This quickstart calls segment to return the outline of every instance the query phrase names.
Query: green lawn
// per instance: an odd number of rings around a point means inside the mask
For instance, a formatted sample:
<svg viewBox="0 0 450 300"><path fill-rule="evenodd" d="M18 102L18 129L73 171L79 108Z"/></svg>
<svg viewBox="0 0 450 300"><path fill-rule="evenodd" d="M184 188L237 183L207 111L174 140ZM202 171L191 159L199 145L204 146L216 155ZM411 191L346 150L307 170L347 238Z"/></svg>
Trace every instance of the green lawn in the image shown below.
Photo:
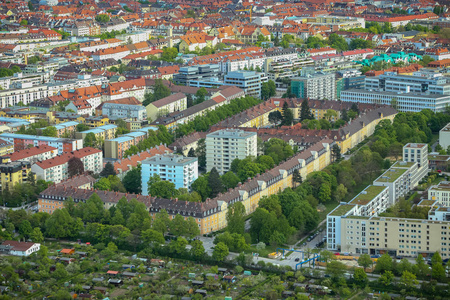
<svg viewBox="0 0 450 300"><path fill-rule="evenodd" d="M320 222L326 219L327 214L329 213L340 204L336 202L332 202L334 203L327 203L323 205L327 208L325 210L319 213L319 222Z"/></svg>

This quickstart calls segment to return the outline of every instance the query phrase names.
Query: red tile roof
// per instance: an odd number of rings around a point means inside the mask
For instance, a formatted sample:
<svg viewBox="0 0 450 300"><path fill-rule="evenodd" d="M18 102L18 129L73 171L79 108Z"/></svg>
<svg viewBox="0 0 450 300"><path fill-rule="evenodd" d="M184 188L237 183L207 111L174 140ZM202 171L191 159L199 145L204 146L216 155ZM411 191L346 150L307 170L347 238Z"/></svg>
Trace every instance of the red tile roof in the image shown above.
<svg viewBox="0 0 450 300"><path fill-rule="evenodd" d="M34 156L45 153L51 151L55 151L59 150L57 148L46 145L40 145L42 146L38 146L27 149L19 150L16 151L10 155L10 160L13 161L21 160Z"/></svg>

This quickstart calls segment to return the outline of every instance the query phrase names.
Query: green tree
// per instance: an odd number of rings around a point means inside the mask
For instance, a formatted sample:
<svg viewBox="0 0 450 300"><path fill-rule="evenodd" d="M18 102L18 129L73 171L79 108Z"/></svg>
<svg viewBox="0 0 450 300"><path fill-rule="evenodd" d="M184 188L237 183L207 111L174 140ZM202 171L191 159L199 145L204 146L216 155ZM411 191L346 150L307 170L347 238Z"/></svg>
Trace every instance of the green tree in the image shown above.
<svg viewBox="0 0 450 300"><path fill-rule="evenodd" d="M40 228L36 227L35 227L31 233L30 235L30 239L34 242L37 243L42 243L44 240L44 238Z"/></svg>
<svg viewBox="0 0 450 300"><path fill-rule="evenodd" d="M233 204L228 208L228 209L226 217L228 226L227 227L227 231L231 233L233 233L244 234L245 226L245 220L246 212L245 207L241 202L237 202Z"/></svg>
<svg viewBox="0 0 450 300"><path fill-rule="evenodd" d="M271 123L276 124L284 119L280 111L276 110L270 113L269 114L268 118Z"/></svg>
<svg viewBox="0 0 450 300"><path fill-rule="evenodd" d="M375 271L379 273L383 273L387 271L391 271L392 269L392 259L388 254L384 254L379 258L378 259L375 267Z"/></svg>
<svg viewBox="0 0 450 300"><path fill-rule="evenodd" d="M198 260L202 259L205 255L205 250L203 244L203 242L199 240L194 240L191 245L192 247L190 251L191 251L191 254L194 259Z"/></svg>
<svg viewBox="0 0 450 300"><path fill-rule="evenodd" d="M205 101L206 99L207 94L208 96L208 92L205 87L201 87L201 88L197 90L195 94L196 104L199 104Z"/></svg>
<svg viewBox="0 0 450 300"><path fill-rule="evenodd" d="M196 192L201 196L203 201L207 199L209 196L211 192L211 188L210 188L208 180L208 176L204 175L206 176L201 176L196 179L192 184L191 186L192 190Z"/></svg>
<svg viewBox="0 0 450 300"><path fill-rule="evenodd" d="M224 259L228 256L229 252L229 250L227 246L224 243L220 242L214 247L214 248L212 256L216 261L224 261Z"/></svg>
<svg viewBox="0 0 450 300"><path fill-rule="evenodd" d="M140 194L141 192L141 169L140 164L138 167L134 167L129 171L127 173L124 177L122 181L123 184L127 192L131 193Z"/></svg>
<svg viewBox="0 0 450 300"><path fill-rule="evenodd" d="M150 179L148 183L148 194L154 196L169 199L174 197L178 195L178 191L176 188L174 183L169 181L161 180L161 179L158 174L154 174Z"/></svg>
<svg viewBox="0 0 450 300"><path fill-rule="evenodd" d="M169 96L171 95L171 92L169 88L163 83L162 79L156 79L153 88L153 93L146 93L144 96L144 100L142 103L143 106L146 106L152 102L156 101Z"/></svg>
<svg viewBox="0 0 450 300"><path fill-rule="evenodd" d="M441 264L441 266L443 262L441 257L439 253L439 252L436 251L433 255L431 259L431 263L432 265L437 264Z"/></svg>
<svg viewBox="0 0 450 300"><path fill-rule="evenodd" d="M301 122L305 120L310 120L314 119L314 117L310 109L309 104L307 99L303 100L301 105L300 120Z"/></svg>
<svg viewBox="0 0 450 300"><path fill-rule="evenodd" d="M226 190L230 188L235 188L240 181L239 177L233 172L232 171L228 171L228 172L221 176L221 180L223 184L223 185Z"/></svg>
<svg viewBox="0 0 450 300"><path fill-rule="evenodd" d="M276 93L276 86L274 81L270 80L266 82L264 82L262 83L261 88L261 98L265 100L266 100L275 95Z"/></svg>
<svg viewBox="0 0 450 300"><path fill-rule="evenodd" d="M47 127L42 130L42 135L44 136L53 137L57 137L57 131L56 127L52 126Z"/></svg>
<svg viewBox="0 0 450 300"><path fill-rule="evenodd" d="M100 176L103 177L109 177L111 175L115 176L116 174L116 172L112 163L111 162L107 162L105 165L105 166L101 172L100 171Z"/></svg>
<svg viewBox="0 0 450 300"><path fill-rule="evenodd" d="M110 21L110 19L109 15L105 14L100 14L95 17L95 20L100 23L106 23Z"/></svg>
<svg viewBox="0 0 450 300"><path fill-rule="evenodd" d="M153 229L162 233L163 234L164 234L168 231L170 223L170 219L168 214L166 210L164 208L157 213L155 214L155 218L153 222L152 227Z"/></svg>
<svg viewBox="0 0 450 300"><path fill-rule="evenodd" d="M364 287L367 285L368 281L367 275L363 269L361 268L355 268L353 276L355 283L362 287Z"/></svg>
<svg viewBox="0 0 450 300"><path fill-rule="evenodd" d="M144 242L148 244L152 243L163 244L166 242L162 233L153 229L148 229L144 231L143 231L141 235Z"/></svg>
<svg viewBox="0 0 450 300"><path fill-rule="evenodd" d="M370 266L374 263L373 262L369 254L361 254L359 258L358 259L358 265L364 268L364 271Z"/></svg>
<svg viewBox="0 0 450 300"><path fill-rule="evenodd" d="M341 151L340 147L336 144L334 144L331 150L332 152L332 156L334 161L337 161L341 159Z"/></svg>
<svg viewBox="0 0 450 300"><path fill-rule="evenodd" d="M30 222L27 220L23 220L25 221L22 221L19 227L19 234L20 234L26 238L29 238L32 233L33 229Z"/></svg>
<svg viewBox="0 0 450 300"><path fill-rule="evenodd" d="M436 264L432 264L432 272L431 274L433 279L435 279L442 282L443 281L445 280L446 276L445 270L442 264L443 263L434 263Z"/></svg>
<svg viewBox="0 0 450 300"><path fill-rule="evenodd" d="M163 52L161 56L161 59L168 62L172 62L177 57L178 53L178 52L177 48L173 47L168 47L163 49Z"/></svg>
<svg viewBox="0 0 450 300"><path fill-rule="evenodd" d="M185 234L185 222L184 217L180 216L182 215L177 214L171 221L169 224L170 232L172 234L176 236L184 236Z"/></svg>
<svg viewBox="0 0 450 300"><path fill-rule="evenodd" d="M343 276L343 275L347 268L346 267L344 263L335 260L331 260L333 261L328 262L326 268L326 272L329 276L330 274L331 279L336 281Z"/></svg>
<svg viewBox="0 0 450 300"><path fill-rule="evenodd" d="M386 287L391 285L392 282L395 277L392 271L385 271L379 278L380 283L386 286Z"/></svg>
<svg viewBox="0 0 450 300"><path fill-rule="evenodd" d="M185 232L186 236L190 238L194 238L196 236L200 235L200 230L198 225L193 217L188 217L188 218L185 222Z"/></svg>
<svg viewBox="0 0 450 300"><path fill-rule="evenodd" d="M292 125L293 119L294 118L292 110L290 109L288 104L286 100L283 105L283 125L289 126Z"/></svg>
<svg viewBox="0 0 450 300"><path fill-rule="evenodd" d="M210 173L208 177L208 184L211 190L210 195L211 198L215 198L217 195L223 191L223 184L220 176L216 168L214 167L213 167L210 172Z"/></svg>
<svg viewBox="0 0 450 300"><path fill-rule="evenodd" d="M89 130L91 128L88 125L81 123L76 126L76 130L77 132L81 132Z"/></svg>
<svg viewBox="0 0 450 300"><path fill-rule="evenodd" d="M84 142L84 146L87 147L97 147L98 143L97 139L94 133L90 132L85 137Z"/></svg>
<svg viewBox="0 0 450 300"><path fill-rule="evenodd" d="M324 250L320 252L320 259L326 263L327 263L335 258L335 256L332 252L327 250Z"/></svg>
<svg viewBox="0 0 450 300"><path fill-rule="evenodd" d="M414 287L414 286L418 284L418 282L415 275L412 273L408 271L403 271L403 272L400 278L400 284L404 286L406 289L410 289Z"/></svg>

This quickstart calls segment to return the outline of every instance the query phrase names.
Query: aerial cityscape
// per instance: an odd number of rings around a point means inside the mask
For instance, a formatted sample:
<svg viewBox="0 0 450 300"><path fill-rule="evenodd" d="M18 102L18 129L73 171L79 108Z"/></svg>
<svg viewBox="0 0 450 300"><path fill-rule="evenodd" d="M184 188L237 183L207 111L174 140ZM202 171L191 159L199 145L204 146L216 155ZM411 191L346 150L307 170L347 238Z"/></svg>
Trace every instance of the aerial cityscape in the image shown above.
<svg viewBox="0 0 450 300"><path fill-rule="evenodd" d="M449 1L309 0L251 1L119 0L0 0L0 300L18 299L263 300L349 299L354 300L376 299L391 300L450 299L450 5Z"/></svg>

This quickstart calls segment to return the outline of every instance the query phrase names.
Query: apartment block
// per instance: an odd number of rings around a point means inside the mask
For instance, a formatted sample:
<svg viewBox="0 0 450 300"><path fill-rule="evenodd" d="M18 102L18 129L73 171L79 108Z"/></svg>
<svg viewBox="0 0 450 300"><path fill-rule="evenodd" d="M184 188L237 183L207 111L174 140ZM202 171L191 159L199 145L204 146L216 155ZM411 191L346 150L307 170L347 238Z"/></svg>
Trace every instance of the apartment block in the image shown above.
<svg viewBox="0 0 450 300"><path fill-rule="evenodd" d="M335 73L327 73L319 72L321 73L307 74L304 76L292 78L291 85L291 91L296 97L301 98L308 98L322 100L336 100L336 77Z"/></svg>
<svg viewBox="0 0 450 300"><path fill-rule="evenodd" d="M206 135L206 165L208 173L214 166L220 174L224 174L230 170L231 164L234 159L243 159L249 156L257 157L257 136L256 132L248 132L240 130L227 129L229 130L219 130Z"/></svg>
<svg viewBox="0 0 450 300"><path fill-rule="evenodd" d="M113 124L106 124L108 125L104 125L91 129L81 132L76 132L75 137L78 139L82 139L83 141L87 134L92 133L96 136L97 139L100 139L107 140L115 138L115 134L117 129L117 126Z"/></svg>
<svg viewBox="0 0 450 300"><path fill-rule="evenodd" d="M446 150L447 150L450 145L450 123L443 128L439 131L439 143L445 151Z"/></svg>
<svg viewBox="0 0 450 300"><path fill-rule="evenodd" d="M145 107L140 105L131 105L115 103L104 103L102 107L102 114L107 116L109 118L113 117L117 117L125 119L129 118L140 121L147 119L147 112Z"/></svg>
<svg viewBox="0 0 450 300"><path fill-rule="evenodd" d="M177 111L181 111L187 109L187 96L183 93L176 93L151 103L146 107L147 115L153 121L162 116Z"/></svg>
<svg viewBox="0 0 450 300"><path fill-rule="evenodd" d="M258 98L261 98L261 86L263 82L267 81L267 77L262 73L255 72L251 71L235 71L227 73L224 78L224 85L232 85L243 89L246 95L251 96Z"/></svg>
<svg viewBox="0 0 450 300"><path fill-rule="evenodd" d="M143 131L137 131L135 132L131 132L116 138L110 140L106 140L104 145L105 153L105 158L113 158L120 159L124 158L124 154L126 150L128 150L131 146L136 145L147 137L147 133Z"/></svg>
<svg viewBox="0 0 450 300"><path fill-rule="evenodd" d="M418 167L417 163L413 162L407 162L401 161L395 163L391 168L386 171L372 183L377 186L385 186L389 188L389 204L392 205L401 197L405 196L417 185L418 181Z"/></svg>
<svg viewBox="0 0 450 300"><path fill-rule="evenodd" d="M82 162L84 167L84 171L90 171L96 174L100 173L103 169L103 156L101 150L90 147L86 147L79 150L65 153L47 160L38 162L31 167L32 172L36 175L38 179L42 179L46 181L51 181L55 183L58 183L69 178L68 169L68 163L70 159L74 157L79 158Z"/></svg>
<svg viewBox="0 0 450 300"><path fill-rule="evenodd" d="M10 154L14 152L14 147L13 143L8 142L4 140L0 139L0 156L2 156Z"/></svg>
<svg viewBox="0 0 450 300"><path fill-rule="evenodd" d="M13 162L6 160L0 164L0 183L1 181L0 192L12 189L16 184L20 184L25 183L30 179L30 176L34 176L31 173L31 164L28 162L23 162L19 161L17 162Z"/></svg>
<svg viewBox="0 0 450 300"><path fill-rule="evenodd" d="M429 168L428 149L428 145L419 143L409 143L403 146L403 161L408 162L416 162L418 165L418 170L417 175L412 183L414 188L416 187L419 181L425 177L428 173Z"/></svg>
<svg viewBox="0 0 450 300"><path fill-rule="evenodd" d="M212 79L217 79L220 74L220 66L217 64L208 64L204 65L198 65L194 66L182 67L179 69L179 73L173 76L174 83L183 85L187 86L191 86L191 81L209 81Z"/></svg>
<svg viewBox="0 0 450 300"><path fill-rule="evenodd" d="M75 121L70 121L61 123L54 125L52 126L55 127L57 131L57 137L72 136L75 131L76 131L76 127L79 123ZM39 131L41 132L46 128L40 128Z"/></svg>
<svg viewBox="0 0 450 300"><path fill-rule="evenodd" d="M365 80L365 90L378 91L398 93L435 94L444 95L450 95L450 84L448 84L445 76L441 73L434 71L427 71L423 69L412 74L414 75L399 75L394 72L385 72L384 74L377 76L368 76Z"/></svg>
<svg viewBox="0 0 450 300"><path fill-rule="evenodd" d="M43 145L30 148L15 151L15 152L9 155L10 161L24 161L33 164L39 161L42 161L50 159L58 155L58 149L47 145Z"/></svg>
<svg viewBox="0 0 450 300"><path fill-rule="evenodd" d="M328 249L360 254L367 253L373 255L386 253L396 256L415 257L420 254L429 255L437 251L447 258L450 254L445 235L450 227L444 221L450 220L450 212L446 213L440 208L435 205L437 197L441 198L448 204L447 194L440 191L439 187L432 187L429 192L430 200L421 201L418 206L427 206L431 208L427 219L410 219L390 217L380 217L379 214L395 203L398 198L404 196L415 187L424 176L423 169L428 170L428 163L422 155L425 144L406 144L404 148L404 157L407 161L396 162L393 166L373 182L373 185L368 187L348 203L342 203L327 215L327 241ZM410 149L420 149L420 155L411 157Z"/></svg>
<svg viewBox="0 0 450 300"><path fill-rule="evenodd" d="M190 189L192 184L198 177L198 158L194 157L186 157L174 154L167 154L159 155L159 154L142 161L141 168L142 195L148 195L148 182L153 175L158 175L162 180L174 183L177 189L182 188Z"/></svg>
<svg viewBox="0 0 450 300"><path fill-rule="evenodd" d="M64 152L68 152L75 151L79 149L83 148L83 140L79 139L55 138L54 137L38 136L10 133L0 133L0 138L6 141L14 144L14 151L25 149L30 145L35 146L47 145L58 149L58 154L62 154Z"/></svg>
<svg viewBox="0 0 450 300"><path fill-rule="evenodd" d="M433 186L428 189L428 199L436 201L442 206L446 207L450 207L450 182L448 181L443 181L436 185Z"/></svg>

